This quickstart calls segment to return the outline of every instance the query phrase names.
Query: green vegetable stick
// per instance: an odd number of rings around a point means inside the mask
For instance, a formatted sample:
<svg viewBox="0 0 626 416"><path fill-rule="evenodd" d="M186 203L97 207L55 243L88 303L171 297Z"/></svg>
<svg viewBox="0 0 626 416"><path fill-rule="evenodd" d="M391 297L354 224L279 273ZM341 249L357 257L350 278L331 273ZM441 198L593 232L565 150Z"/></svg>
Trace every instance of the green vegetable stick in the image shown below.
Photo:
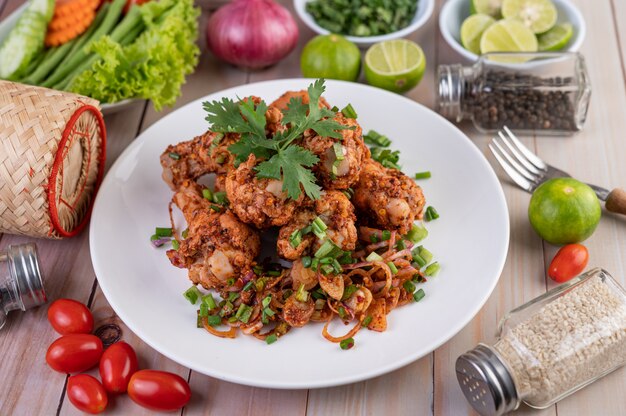
<svg viewBox="0 0 626 416"><path fill-rule="evenodd" d="M76 41L73 40L58 47L49 50L45 57L37 66L34 72L26 72L31 74L23 82L34 85L38 85L45 78L48 73L60 63L70 50Z"/></svg>
<svg viewBox="0 0 626 416"><path fill-rule="evenodd" d="M29 83L28 80L29 74L33 73L45 59L55 52L56 48L52 48L41 53L32 61L24 72L24 76L17 81L24 83Z"/></svg>
<svg viewBox="0 0 626 416"><path fill-rule="evenodd" d="M77 51L82 50L85 45L91 38L94 32L99 28L103 21L110 7L110 3L104 2L100 8L94 20L85 33L84 33L79 37L77 42L72 48L68 54L66 59L68 59L76 53Z"/></svg>
<svg viewBox="0 0 626 416"><path fill-rule="evenodd" d="M41 86L50 87L60 82L66 77L90 55L83 49L77 50L75 54L61 64L53 73ZM108 12L102 23L92 35L88 42L90 43L99 39L103 36L110 32L112 28L116 25L122 12L122 10L126 3L126 0L114 0L110 7ZM122 27L132 14L132 8L129 13L115 29L114 32Z"/></svg>

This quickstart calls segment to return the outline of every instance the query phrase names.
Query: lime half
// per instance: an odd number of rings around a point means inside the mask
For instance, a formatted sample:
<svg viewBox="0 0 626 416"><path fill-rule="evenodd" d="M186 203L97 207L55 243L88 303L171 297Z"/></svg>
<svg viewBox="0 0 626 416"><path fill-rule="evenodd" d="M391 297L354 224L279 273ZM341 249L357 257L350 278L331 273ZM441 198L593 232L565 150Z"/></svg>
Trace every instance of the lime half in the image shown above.
<svg viewBox="0 0 626 416"><path fill-rule="evenodd" d="M477 54L481 54L480 45L480 41L484 31L495 22L494 18L485 14L474 14L465 19L461 27L460 33L462 45L471 52Z"/></svg>
<svg viewBox="0 0 626 416"><path fill-rule="evenodd" d="M562 24L558 24L548 31L537 36L538 40L538 47L540 51L557 51L562 49L569 41L573 35L573 26L569 23L564 23Z"/></svg>
<svg viewBox="0 0 626 416"><path fill-rule="evenodd" d="M535 34L525 25L521 21L510 19L506 19L497 22L486 29L481 38L480 45L481 53L496 52L535 52L538 48L538 43Z"/></svg>
<svg viewBox="0 0 626 416"><path fill-rule="evenodd" d="M491 16L495 18L500 17L500 13L502 2L502 0L471 0L470 5L470 14L485 14Z"/></svg>
<svg viewBox="0 0 626 416"><path fill-rule="evenodd" d="M501 9L503 17L507 19L515 18L520 20L535 33L542 33L548 31L556 24L558 12L551 0L504 0Z"/></svg>
<svg viewBox="0 0 626 416"><path fill-rule="evenodd" d="M375 44L368 49L365 56L365 74L368 84L391 91L400 93L408 91L417 85L421 79L425 71L426 61L424 53L419 45L414 42L404 39L396 39L382 42Z"/></svg>

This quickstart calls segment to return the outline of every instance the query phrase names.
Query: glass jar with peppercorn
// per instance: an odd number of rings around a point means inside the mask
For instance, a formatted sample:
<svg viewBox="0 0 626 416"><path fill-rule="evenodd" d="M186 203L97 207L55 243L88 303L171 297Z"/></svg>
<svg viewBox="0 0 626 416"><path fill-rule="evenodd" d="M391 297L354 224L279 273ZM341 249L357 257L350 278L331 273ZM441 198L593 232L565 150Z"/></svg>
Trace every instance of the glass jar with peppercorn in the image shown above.
<svg viewBox="0 0 626 416"><path fill-rule="evenodd" d="M582 129L585 121L591 92L589 80L583 56L578 53L541 53L489 53L481 56L475 64L469 67L458 64L450 65L440 65L438 69L438 93L437 108L442 115L457 122L466 119L471 120L478 130L484 132L494 132L506 126L521 133L562 135L571 134Z"/></svg>

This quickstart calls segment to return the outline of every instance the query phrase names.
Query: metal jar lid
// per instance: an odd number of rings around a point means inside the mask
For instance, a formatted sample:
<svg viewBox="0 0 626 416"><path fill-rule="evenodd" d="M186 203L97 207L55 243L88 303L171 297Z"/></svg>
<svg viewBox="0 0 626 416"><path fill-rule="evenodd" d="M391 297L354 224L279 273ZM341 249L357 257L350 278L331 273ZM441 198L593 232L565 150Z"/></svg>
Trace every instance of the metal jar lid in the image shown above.
<svg viewBox="0 0 626 416"><path fill-rule="evenodd" d="M466 398L473 408L482 416L497 416L505 414L517 408L520 401L514 382L507 368L497 354L490 348L482 343L478 346L462 355L456 360L456 371L459 384Z"/></svg>
<svg viewBox="0 0 626 416"><path fill-rule="evenodd" d="M10 273L15 282L17 291L17 300L22 311L44 304L47 300L43 285L42 278L39 266L36 245L32 243L18 245L9 245L7 251L7 257Z"/></svg>

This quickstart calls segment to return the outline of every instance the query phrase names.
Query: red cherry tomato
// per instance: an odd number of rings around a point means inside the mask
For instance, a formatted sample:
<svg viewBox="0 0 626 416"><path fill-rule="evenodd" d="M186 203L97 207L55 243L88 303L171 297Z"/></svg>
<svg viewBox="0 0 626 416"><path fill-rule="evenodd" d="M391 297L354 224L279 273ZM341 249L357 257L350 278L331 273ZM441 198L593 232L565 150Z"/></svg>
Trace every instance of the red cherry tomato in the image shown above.
<svg viewBox="0 0 626 416"><path fill-rule="evenodd" d="M128 386L128 394L134 402L148 409L159 411L171 411L179 409L187 404L191 396L191 391L187 382L178 375L168 372L152 370L140 370L133 375Z"/></svg>
<svg viewBox="0 0 626 416"><path fill-rule="evenodd" d="M103 412L107 406L108 400L106 392L101 383L95 378L86 374L80 374L69 377L67 385L67 394L70 401L78 410L92 414L97 414Z"/></svg>
<svg viewBox="0 0 626 416"><path fill-rule="evenodd" d="M87 334L92 332L94 324L93 316L87 307L83 304L77 301L70 299L58 299L49 306L48 313L48 319L55 331L62 335L73 334Z"/></svg>
<svg viewBox="0 0 626 416"><path fill-rule="evenodd" d="M580 244L569 244L562 247L557 253L550 264L548 272L549 277L555 281L561 283L565 282L578 275L584 270L588 262L589 256L587 248Z"/></svg>
<svg viewBox="0 0 626 416"><path fill-rule="evenodd" d="M67 373L75 373L85 371L97 365L103 352L103 345L100 339L94 335L84 334L69 334L61 337L54 341L49 347L46 354L46 360L49 366L58 372Z"/></svg>
<svg viewBox="0 0 626 416"><path fill-rule="evenodd" d="M99 370L103 386L108 392L115 393L122 393L126 392L132 375L138 370L137 356L132 346L122 341L113 344L105 350L100 360Z"/></svg>

